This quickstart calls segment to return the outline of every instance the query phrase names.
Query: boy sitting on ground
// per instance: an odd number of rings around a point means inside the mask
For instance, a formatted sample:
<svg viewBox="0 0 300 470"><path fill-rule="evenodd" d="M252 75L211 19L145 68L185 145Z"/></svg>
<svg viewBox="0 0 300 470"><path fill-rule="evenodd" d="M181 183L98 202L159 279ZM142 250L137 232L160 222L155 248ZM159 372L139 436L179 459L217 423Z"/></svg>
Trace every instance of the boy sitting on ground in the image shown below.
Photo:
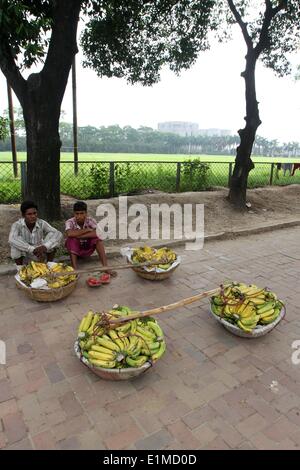
<svg viewBox="0 0 300 470"><path fill-rule="evenodd" d="M104 267L107 266L107 258L102 240L98 237L96 232L97 222L91 217L87 216L87 204L82 201L78 201L73 205L74 216L65 222L65 228L66 240L65 245L70 255L72 267L77 270L77 263L78 257L83 258L91 256L96 249L100 260ZM114 274L111 271L107 270L110 274Z"/></svg>

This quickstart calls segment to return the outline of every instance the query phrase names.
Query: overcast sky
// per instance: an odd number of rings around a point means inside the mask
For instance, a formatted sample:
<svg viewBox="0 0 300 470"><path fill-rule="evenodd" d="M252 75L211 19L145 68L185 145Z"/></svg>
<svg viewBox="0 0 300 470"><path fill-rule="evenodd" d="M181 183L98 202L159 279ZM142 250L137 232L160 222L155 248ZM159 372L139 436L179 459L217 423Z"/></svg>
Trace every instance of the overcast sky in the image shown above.
<svg viewBox="0 0 300 470"><path fill-rule="evenodd" d="M112 124L129 125L133 127L146 126L157 128L158 122L175 120L197 122L200 128L215 128L230 129L234 133L244 125L245 106L244 89L244 81L240 75L244 67L245 48L239 30L232 42L215 46L212 50L200 54L197 62L190 70L182 72L179 77L167 70L163 70L160 82L152 87L145 87L138 85L128 85L124 79L107 78L99 79L94 71L81 67L82 56L77 54L77 95L78 125L108 126ZM257 95L262 123L258 130L259 135L281 141L300 141L300 81L295 82L291 76L277 78L273 72L258 64L256 73ZM72 122L72 105L71 74L62 107L66 113L65 120ZM0 106L0 114L7 105L6 88L5 79L1 73L0 82L1 95ZM293 66L300 63L300 54L292 56Z"/></svg>

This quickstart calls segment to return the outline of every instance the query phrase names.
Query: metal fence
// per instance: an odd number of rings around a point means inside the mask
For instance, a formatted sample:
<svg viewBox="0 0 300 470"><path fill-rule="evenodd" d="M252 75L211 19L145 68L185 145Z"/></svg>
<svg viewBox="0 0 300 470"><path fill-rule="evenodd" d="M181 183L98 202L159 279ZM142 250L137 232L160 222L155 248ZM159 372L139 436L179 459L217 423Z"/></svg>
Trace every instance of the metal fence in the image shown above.
<svg viewBox="0 0 300 470"><path fill-rule="evenodd" d="M104 198L124 194L133 194L141 191L156 190L167 192L176 192L209 190L214 187L228 187L234 164L230 162L206 162L195 160L194 161L180 162L161 161L157 162L141 161L112 162L106 161L78 161L78 168L74 168L74 162L61 162L60 166L61 174L61 193L80 199ZM0 162L0 203L19 203L26 191L26 162L18 162L18 171L15 177L12 162ZM286 185L294 183L300 183L300 171L296 171L294 177L287 171L284 175L282 170L278 171L276 163L262 162L264 163L255 163L255 167L250 173L248 179L248 188L259 187L269 185Z"/></svg>

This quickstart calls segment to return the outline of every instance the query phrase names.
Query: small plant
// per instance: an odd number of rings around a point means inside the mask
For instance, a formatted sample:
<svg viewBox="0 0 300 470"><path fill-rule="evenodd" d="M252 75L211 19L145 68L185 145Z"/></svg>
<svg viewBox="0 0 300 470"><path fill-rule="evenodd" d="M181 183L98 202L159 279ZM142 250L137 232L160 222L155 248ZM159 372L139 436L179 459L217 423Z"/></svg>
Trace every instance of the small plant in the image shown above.
<svg viewBox="0 0 300 470"><path fill-rule="evenodd" d="M0 141L5 140L9 133L8 129L9 121L8 119L1 116L0 117Z"/></svg>
<svg viewBox="0 0 300 470"><path fill-rule="evenodd" d="M202 162L198 159L189 160L183 163L183 179L185 183L184 186L187 186L189 190L194 191L204 190L208 188L209 184L208 183L208 174L210 170L210 165Z"/></svg>
<svg viewBox="0 0 300 470"><path fill-rule="evenodd" d="M90 191L90 197L95 198L106 197L108 194L109 171L108 164L97 163L99 164L93 164L90 169L91 184Z"/></svg>

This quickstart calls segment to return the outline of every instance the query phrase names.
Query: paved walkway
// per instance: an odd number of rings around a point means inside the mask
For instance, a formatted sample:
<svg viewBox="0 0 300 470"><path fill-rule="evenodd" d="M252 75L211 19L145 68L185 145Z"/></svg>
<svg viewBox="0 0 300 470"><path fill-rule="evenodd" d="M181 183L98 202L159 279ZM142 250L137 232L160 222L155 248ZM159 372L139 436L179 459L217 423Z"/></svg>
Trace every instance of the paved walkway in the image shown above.
<svg viewBox="0 0 300 470"><path fill-rule="evenodd" d="M1 277L0 335L7 345L7 366L0 365L0 448L13 449L233 449L297 449L300 445L300 365L293 365L291 360L293 340L300 340L300 253L299 248L300 228L293 228L233 240L209 243L199 252L181 252L184 261L172 278L161 283L154 283L138 278L134 272L122 271L112 284L99 289L88 290L82 278L75 293L63 301L51 304L33 303L15 288L13 277ZM287 316L275 330L265 337L251 340L235 337L220 326L208 314L208 301L203 301L178 311L163 314L160 322L165 331L168 349L164 357L142 377L129 382L110 382L99 379L84 367L74 355L72 348L79 320L89 307L101 310L118 303L141 309L165 304L216 286L227 278L271 286L287 304Z"/></svg>

